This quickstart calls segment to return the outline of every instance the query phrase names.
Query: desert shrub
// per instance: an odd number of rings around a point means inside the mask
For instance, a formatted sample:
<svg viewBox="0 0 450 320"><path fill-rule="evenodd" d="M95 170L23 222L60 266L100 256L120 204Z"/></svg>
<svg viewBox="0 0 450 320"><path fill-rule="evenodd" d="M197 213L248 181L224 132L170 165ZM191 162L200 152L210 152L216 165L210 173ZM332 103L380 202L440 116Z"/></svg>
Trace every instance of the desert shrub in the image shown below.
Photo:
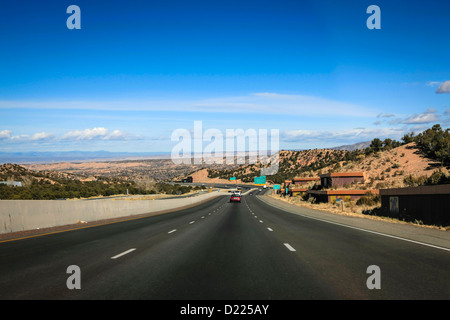
<svg viewBox="0 0 450 320"><path fill-rule="evenodd" d="M388 187L388 183L382 182L380 182L376 184L375 187L377 189L381 189L386 188Z"/></svg>
<svg viewBox="0 0 450 320"><path fill-rule="evenodd" d="M356 201L356 205L360 205L358 206L364 205L371 206L375 205L380 204L381 200L379 194L375 194L371 192L367 192L367 193Z"/></svg>
<svg viewBox="0 0 450 320"><path fill-rule="evenodd" d="M417 186L424 185L426 182L428 178L426 176L422 176L416 177L410 174L409 175L405 177L403 181L406 186Z"/></svg>
<svg viewBox="0 0 450 320"><path fill-rule="evenodd" d="M427 180L426 183L427 185L444 184L449 184L450 182L450 176L446 174L440 170L438 170L434 172L433 173Z"/></svg>

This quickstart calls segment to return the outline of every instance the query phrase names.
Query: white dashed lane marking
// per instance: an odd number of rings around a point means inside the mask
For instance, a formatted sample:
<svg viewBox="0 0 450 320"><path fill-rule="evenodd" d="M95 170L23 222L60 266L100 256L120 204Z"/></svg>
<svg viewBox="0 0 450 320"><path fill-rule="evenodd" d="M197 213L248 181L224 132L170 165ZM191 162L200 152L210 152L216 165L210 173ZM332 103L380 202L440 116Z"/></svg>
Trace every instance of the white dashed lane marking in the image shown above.
<svg viewBox="0 0 450 320"><path fill-rule="evenodd" d="M283 244L287 247L285 248L287 248L291 251L296 251L290 244L286 243Z"/></svg>
<svg viewBox="0 0 450 320"><path fill-rule="evenodd" d="M115 256L111 257L111 259L116 259L131 252L136 250L136 248L131 248L133 249L130 249Z"/></svg>

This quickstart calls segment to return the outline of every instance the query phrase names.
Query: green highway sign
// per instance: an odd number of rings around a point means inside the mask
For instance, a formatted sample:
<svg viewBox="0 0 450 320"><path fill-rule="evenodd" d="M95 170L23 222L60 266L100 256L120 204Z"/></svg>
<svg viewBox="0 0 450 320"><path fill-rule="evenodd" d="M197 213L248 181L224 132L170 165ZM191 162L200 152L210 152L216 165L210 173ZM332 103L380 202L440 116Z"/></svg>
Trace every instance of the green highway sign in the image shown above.
<svg viewBox="0 0 450 320"><path fill-rule="evenodd" d="M265 185L266 183L266 176L261 176L259 177L254 177L254 184L257 185Z"/></svg>

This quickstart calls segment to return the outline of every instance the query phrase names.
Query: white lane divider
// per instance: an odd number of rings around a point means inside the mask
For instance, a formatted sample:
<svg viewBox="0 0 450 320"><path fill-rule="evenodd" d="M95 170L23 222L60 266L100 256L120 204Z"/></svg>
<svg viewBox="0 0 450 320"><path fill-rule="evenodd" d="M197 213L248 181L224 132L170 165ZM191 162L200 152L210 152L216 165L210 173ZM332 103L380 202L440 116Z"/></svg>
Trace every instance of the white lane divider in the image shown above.
<svg viewBox="0 0 450 320"><path fill-rule="evenodd" d="M174 229L168 232L168 234L170 234L177 231L175 230L177 229Z"/></svg>
<svg viewBox="0 0 450 320"><path fill-rule="evenodd" d="M286 243L283 244L287 247L285 248L287 248L291 251L294 251L292 252L296 251L290 244Z"/></svg>
<svg viewBox="0 0 450 320"><path fill-rule="evenodd" d="M191 224L195 223L195 221L191 221L191 222L188 223Z"/></svg>
<svg viewBox="0 0 450 320"><path fill-rule="evenodd" d="M120 257L136 250L136 248L131 248L133 249L130 249L115 256L111 257L111 259L116 259Z"/></svg>
<svg viewBox="0 0 450 320"><path fill-rule="evenodd" d="M296 249L292 247L289 243L284 243L284 245L288 250L292 252L296 252ZM257 217L251 209L247 206L250 212L254 217L254 218L258 218ZM273 232L273 229L269 227L266 229L271 232ZM263 223L263 221L261 220L258 221L261 223Z"/></svg>

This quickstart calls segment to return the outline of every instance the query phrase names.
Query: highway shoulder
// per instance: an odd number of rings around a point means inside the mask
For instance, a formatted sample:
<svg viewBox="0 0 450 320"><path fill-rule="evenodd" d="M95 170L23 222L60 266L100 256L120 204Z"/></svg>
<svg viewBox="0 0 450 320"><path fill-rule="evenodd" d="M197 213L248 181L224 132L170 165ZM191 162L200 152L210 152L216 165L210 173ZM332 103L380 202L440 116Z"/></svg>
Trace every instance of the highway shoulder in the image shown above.
<svg viewBox="0 0 450 320"><path fill-rule="evenodd" d="M335 213L313 209L285 202L266 195L256 196L259 200L272 207L290 213L300 215L304 217L323 221L327 223L331 223L370 232L379 233L383 235L405 239L411 241L415 241L432 246L440 247L450 251L450 232L444 230L405 223L396 222L388 220L378 220L372 219L368 216L361 215L361 217L356 216L340 215Z"/></svg>

